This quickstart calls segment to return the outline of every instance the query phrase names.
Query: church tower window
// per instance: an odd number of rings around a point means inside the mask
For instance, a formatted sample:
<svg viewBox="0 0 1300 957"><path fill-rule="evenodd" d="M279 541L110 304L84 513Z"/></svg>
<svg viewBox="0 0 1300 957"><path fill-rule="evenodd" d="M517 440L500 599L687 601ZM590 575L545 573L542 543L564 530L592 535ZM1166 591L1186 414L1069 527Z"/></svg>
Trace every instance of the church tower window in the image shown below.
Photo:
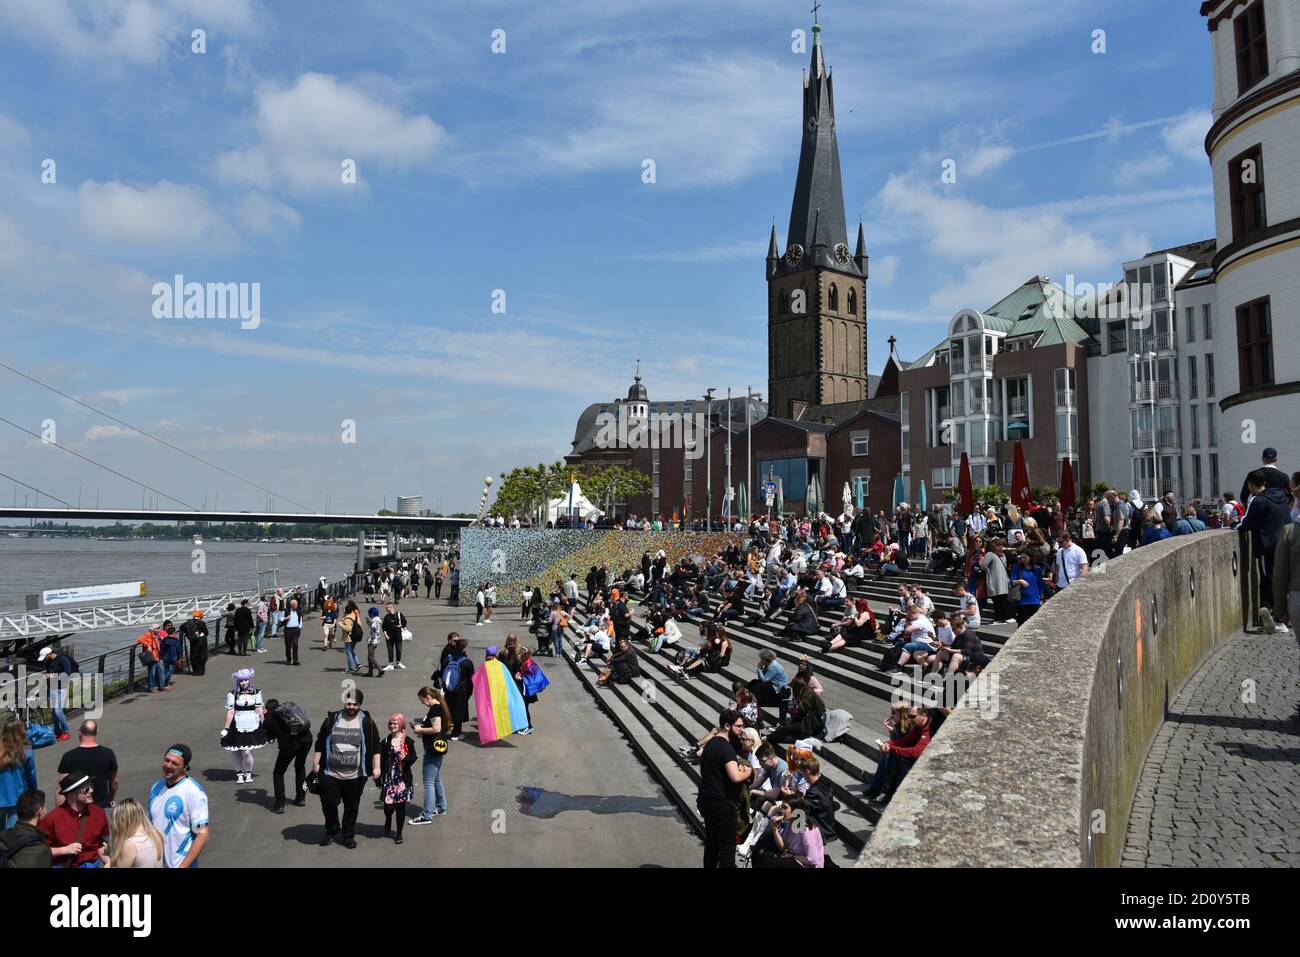
<svg viewBox="0 0 1300 957"><path fill-rule="evenodd" d="M829 292L829 309L832 311L838 311L839 307L839 292L836 284L832 283Z"/></svg>

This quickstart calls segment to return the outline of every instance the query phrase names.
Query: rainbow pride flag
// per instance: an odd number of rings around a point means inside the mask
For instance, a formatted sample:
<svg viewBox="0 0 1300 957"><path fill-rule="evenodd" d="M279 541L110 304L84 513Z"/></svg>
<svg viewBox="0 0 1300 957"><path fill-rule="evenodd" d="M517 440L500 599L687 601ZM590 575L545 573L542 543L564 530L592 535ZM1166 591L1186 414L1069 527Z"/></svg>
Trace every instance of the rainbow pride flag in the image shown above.
<svg viewBox="0 0 1300 957"><path fill-rule="evenodd" d="M475 671L472 678L473 694L475 700L480 744L487 745L528 727L524 700L513 679L502 662L492 657Z"/></svg>

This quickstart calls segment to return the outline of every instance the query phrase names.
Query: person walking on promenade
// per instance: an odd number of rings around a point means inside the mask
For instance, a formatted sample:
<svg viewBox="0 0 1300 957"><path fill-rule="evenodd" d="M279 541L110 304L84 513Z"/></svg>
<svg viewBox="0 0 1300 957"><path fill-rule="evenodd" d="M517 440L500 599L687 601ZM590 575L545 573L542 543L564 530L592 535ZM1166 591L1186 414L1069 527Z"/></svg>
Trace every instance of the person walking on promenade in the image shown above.
<svg viewBox="0 0 1300 957"><path fill-rule="evenodd" d="M423 579L426 590L426 600L430 599L432 595L432 589L435 582L434 576L431 565L425 564Z"/></svg>
<svg viewBox="0 0 1300 957"><path fill-rule="evenodd" d="M345 651L347 672L356 674L360 669L356 651L357 646L365 637L365 630L361 624L361 613L354 600L349 600L346 605L343 617L338 626L338 632Z"/></svg>
<svg viewBox="0 0 1300 957"><path fill-rule="evenodd" d="M477 590L475 599L476 605L476 614L475 627L484 625L483 619L486 605L485 591L481 584Z"/></svg>
<svg viewBox="0 0 1300 957"><path fill-rule="evenodd" d="M112 809L107 867L129 869L163 869L163 837L149 820L142 805L132 798L126 798Z"/></svg>
<svg viewBox="0 0 1300 957"><path fill-rule="evenodd" d="M407 725L406 718L400 714L393 714L388 721L388 734L381 749L381 766L379 784L384 806L384 835L393 834L395 844L403 844L403 830L406 820L406 808L413 795L413 777L411 769L417 758L414 740L406 733ZM394 833L394 818L397 824Z"/></svg>
<svg viewBox="0 0 1300 957"><path fill-rule="evenodd" d="M1273 610L1275 618L1281 619L1284 615L1292 631L1300 643L1300 518L1286 524L1279 535L1275 549L1273 573ZM1300 471L1290 476L1291 494L1300 502ZM1286 632L1288 628L1275 620L1273 632Z"/></svg>
<svg viewBox="0 0 1300 957"><path fill-rule="evenodd" d="M437 689L427 686L419 690L419 700L427 709L426 717L415 720L412 732L423 740L422 778L423 786L423 799L422 812L409 820L410 825L422 825L431 823L433 817L445 814L447 810L447 802L441 775L442 764L449 747L448 733L451 726L450 712L442 695Z"/></svg>
<svg viewBox="0 0 1300 957"><path fill-rule="evenodd" d="M165 688L169 689L165 682L165 674L161 658L161 651L159 638L155 629L148 629L137 640L139 661L147 670L147 687L150 694L161 693Z"/></svg>
<svg viewBox="0 0 1300 957"><path fill-rule="evenodd" d="M233 674L234 688L227 694L225 720L221 735L221 747L232 754L237 783L250 783L253 777L254 751L263 747L270 741L263 726L266 711L260 690L253 687L253 669L243 669Z"/></svg>
<svg viewBox="0 0 1300 957"><path fill-rule="evenodd" d="M163 666L165 687L170 687L174 685L173 676L179 669L183 655L183 646L172 620L164 620L159 638L160 654Z"/></svg>
<svg viewBox="0 0 1300 957"><path fill-rule="evenodd" d="M309 720L305 711L293 702L280 703L276 698L266 701L266 710L263 727L268 736L276 741L278 752L273 771L274 804L272 809L275 814L283 813L286 803L285 774L290 764L294 764L295 776L295 797L292 803L296 806L305 806L305 795L306 761L312 747L312 738Z"/></svg>
<svg viewBox="0 0 1300 957"><path fill-rule="evenodd" d="M0 731L0 817L4 828L14 827L19 817L17 807L22 794L38 789L37 771L32 748L29 743L25 723L16 717L6 721Z"/></svg>
<svg viewBox="0 0 1300 957"><path fill-rule="evenodd" d="M269 605L266 595L261 594L255 607L254 652L259 653L266 653L263 644L269 622Z"/></svg>
<svg viewBox="0 0 1300 957"><path fill-rule="evenodd" d="M374 721L362 708L364 693L355 689L347 691L342 709L328 713L319 728L315 743L313 771L317 776L317 785L326 829L320 846L328 846L336 841L346 848L355 849L355 827L362 793L368 776L379 782L382 740ZM339 816L340 802L344 807L341 823Z"/></svg>
<svg viewBox="0 0 1300 957"><path fill-rule="evenodd" d="M204 676L206 669L209 634L204 618L204 611L195 610L190 619L181 624L178 634L186 641L191 673L196 676Z"/></svg>
<svg viewBox="0 0 1300 957"><path fill-rule="evenodd" d="M383 677L385 670L378 662L376 655L383 636L382 620L378 607L371 606L368 611L367 624L367 653L368 657L366 677Z"/></svg>
<svg viewBox="0 0 1300 957"><path fill-rule="evenodd" d="M993 616L996 622L1010 622L1015 616L1008 598L1010 584L1008 568L1003 555L1004 548L1001 538L988 540L988 550L981 561L986 595L993 607Z"/></svg>
<svg viewBox="0 0 1300 957"><path fill-rule="evenodd" d="M233 625L235 633L236 654L243 657L248 655L249 640L255 628L255 619L247 599L243 599L234 616Z"/></svg>
<svg viewBox="0 0 1300 957"><path fill-rule="evenodd" d="M1274 611L1274 589L1272 581L1277 541L1289 517L1288 494L1268 482L1273 478L1269 473L1279 471L1264 467L1253 471L1247 477L1247 485L1251 496L1244 515L1238 527L1241 534L1250 533L1252 560L1259 563L1259 622L1265 634L1271 634L1275 630ZM1284 606L1275 610L1281 615L1285 610Z"/></svg>
<svg viewBox="0 0 1300 957"><path fill-rule="evenodd" d="M460 573L458 565L453 563L449 572L449 591L448 606L453 607L459 607L460 601Z"/></svg>
<svg viewBox="0 0 1300 957"><path fill-rule="evenodd" d="M58 766L59 784L63 784L68 776L90 775L95 792L95 802L107 811L113 807L118 789L118 763L114 752L109 748L98 744L98 722L92 719L84 720L78 730L79 746L65 752L61 758Z"/></svg>
<svg viewBox="0 0 1300 957"><path fill-rule="evenodd" d="M54 866L70 868L101 868L107 859L105 845L109 831L108 819L103 810L93 801L93 786L90 776L82 774L70 777L60 789L65 801L41 819L37 828L44 834L54 859Z"/></svg>
<svg viewBox="0 0 1300 957"><path fill-rule="evenodd" d="M434 575L434 599L440 599L444 581L447 579L448 571L448 561L444 558L439 563Z"/></svg>
<svg viewBox="0 0 1300 957"><path fill-rule="evenodd" d="M19 799L16 810L17 821L13 826L0 832L0 855L5 859L8 868L22 869L49 870L53 865L53 857L49 846L39 828L39 824L45 813L45 793L36 789L25 792Z"/></svg>
<svg viewBox="0 0 1300 957"><path fill-rule="evenodd" d="M41 650L36 660L43 668L54 725L57 741L67 741L70 736L70 727L65 714L70 677L74 672L72 661L67 655L56 652L53 647L48 645Z"/></svg>
<svg viewBox="0 0 1300 957"><path fill-rule="evenodd" d="M331 650L338 613L338 608L336 600L332 596L328 596L323 600L321 622L322 623L323 643L322 650Z"/></svg>
<svg viewBox="0 0 1300 957"><path fill-rule="evenodd" d="M288 604L288 608L284 622L284 640L286 660L286 665L300 666L299 657L299 641L302 629L302 620L297 599L291 599Z"/></svg>
<svg viewBox="0 0 1300 957"><path fill-rule="evenodd" d="M401 662L403 639L403 632L407 627L407 618L397 610L396 603L390 603L387 607L387 614L383 617L382 626L387 647L388 663L384 670L391 671L395 668L405 670L406 666Z"/></svg>
<svg viewBox="0 0 1300 957"><path fill-rule="evenodd" d="M467 654L468 642L453 632L448 637L448 646L444 647L441 658L442 662L438 678L451 715L451 741L461 740L464 723L469 720L469 700L472 693L472 677L475 667Z"/></svg>
<svg viewBox="0 0 1300 957"><path fill-rule="evenodd" d="M730 708L719 715L719 732L705 744L700 759L700 782L696 805L705 826L703 867L707 869L735 867L737 817L741 785L753 780L754 770L748 761L741 763L737 751L740 736L745 732L744 720Z"/></svg>
<svg viewBox="0 0 1300 957"><path fill-rule="evenodd" d="M188 774L192 761L192 750L183 743L172 744L163 756L162 777L153 784L146 807L150 822L164 836L163 861L166 868L187 868L195 866L210 837L208 800L205 790Z"/></svg>

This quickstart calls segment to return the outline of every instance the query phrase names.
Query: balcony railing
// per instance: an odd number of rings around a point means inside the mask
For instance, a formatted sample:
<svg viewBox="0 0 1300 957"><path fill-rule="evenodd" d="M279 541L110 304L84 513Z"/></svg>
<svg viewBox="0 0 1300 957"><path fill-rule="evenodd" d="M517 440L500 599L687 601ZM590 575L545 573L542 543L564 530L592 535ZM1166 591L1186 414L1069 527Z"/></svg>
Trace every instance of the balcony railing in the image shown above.
<svg viewBox="0 0 1300 957"><path fill-rule="evenodd" d="M1158 429L1157 439L1160 448L1166 449L1179 447L1178 434L1177 430L1171 429Z"/></svg>
<svg viewBox="0 0 1300 957"><path fill-rule="evenodd" d="M975 398L970 400L971 414L978 415L991 414L993 405L992 399L986 398Z"/></svg>
<svg viewBox="0 0 1300 957"><path fill-rule="evenodd" d="M1140 430L1132 435L1132 447L1134 451L1149 451L1155 449L1154 441L1155 439L1155 434L1153 430Z"/></svg>
<svg viewBox="0 0 1300 957"><path fill-rule="evenodd" d="M983 372L986 368L986 357L981 353L970 356L969 368L971 372Z"/></svg>
<svg viewBox="0 0 1300 957"><path fill-rule="evenodd" d="M902 451L902 467L906 469L910 468L910 449L904 448Z"/></svg>
<svg viewBox="0 0 1300 957"><path fill-rule="evenodd" d="M1011 415L1028 415L1028 401L1026 397L1020 396L1013 396L1008 399L1008 410Z"/></svg>
<svg viewBox="0 0 1300 957"><path fill-rule="evenodd" d="M1072 408L1076 405L1077 397L1076 390L1070 389L1058 389L1056 392L1056 403L1058 407L1063 407Z"/></svg>
<svg viewBox="0 0 1300 957"><path fill-rule="evenodd" d="M1142 497L1147 500L1156 498L1155 483L1150 480L1142 480L1137 483L1137 487Z"/></svg>
<svg viewBox="0 0 1300 957"><path fill-rule="evenodd" d="M1212 425L1208 428L1207 443L1207 447L1217 447L1217 429Z"/></svg>
<svg viewBox="0 0 1300 957"><path fill-rule="evenodd" d="M1177 347L1176 337L1170 334L1158 334L1155 338L1156 351L1175 351Z"/></svg>
<svg viewBox="0 0 1300 957"><path fill-rule="evenodd" d="M938 412L939 418L941 422L950 418L950 405L939 406Z"/></svg>
<svg viewBox="0 0 1300 957"><path fill-rule="evenodd" d="M1164 399L1177 398L1179 394L1177 382L1141 382L1134 384L1132 391L1132 401L1139 402L1148 402L1154 399Z"/></svg>
<svg viewBox="0 0 1300 957"><path fill-rule="evenodd" d="M950 365L952 374L963 374L965 371L965 362L963 357L957 356L951 357Z"/></svg>
<svg viewBox="0 0 1300 957"><path fill-rule="evenodd" d="M1057 450L1058 454L1069 453L1074 451L1075 447L1075 440L1073 436L1057 435Z"/></svg>

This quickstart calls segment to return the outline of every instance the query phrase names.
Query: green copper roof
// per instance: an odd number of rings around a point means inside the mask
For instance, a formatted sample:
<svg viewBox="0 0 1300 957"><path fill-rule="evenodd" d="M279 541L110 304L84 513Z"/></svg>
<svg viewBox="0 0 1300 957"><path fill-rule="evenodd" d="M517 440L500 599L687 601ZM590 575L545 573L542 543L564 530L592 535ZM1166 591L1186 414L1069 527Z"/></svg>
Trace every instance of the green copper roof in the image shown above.
<svg viewBox="0 0 1300 957"><path fill-rule="evenodd" d="M981 313L986 328L1003 333L1010 339L1025 336L1038 336L1036 347L1060 344L1065 342L1082 343L1090 339L1089 332L1071 317L1075 310L1074 298L1066 294L1060 286L1042 277L1036 276ZM909 369L929 367L937 351L948 348L951 336L946 338L918 360L908 365Z"/></svg>

